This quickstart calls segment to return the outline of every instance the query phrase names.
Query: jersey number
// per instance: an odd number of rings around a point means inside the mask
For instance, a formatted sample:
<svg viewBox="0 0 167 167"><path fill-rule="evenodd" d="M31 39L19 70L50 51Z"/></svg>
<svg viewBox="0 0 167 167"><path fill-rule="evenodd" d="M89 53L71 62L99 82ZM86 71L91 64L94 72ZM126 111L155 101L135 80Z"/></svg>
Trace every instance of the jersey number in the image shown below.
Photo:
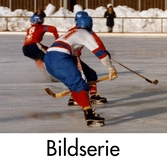
<svg viewBox="0 0 167 167"><path fill-rule="evenodd" d="M75 30L70 31L67 35L66 35L62 38L66 40L67 39L75 33L78 31Z"/></svg>
<svg viewBox="0 0 167 167"><path fill-rule="evenodd" d="M33 34L35 31L35 27L31 27L28 32L28 34L26 38L26 41L31 41Z"/></svg>

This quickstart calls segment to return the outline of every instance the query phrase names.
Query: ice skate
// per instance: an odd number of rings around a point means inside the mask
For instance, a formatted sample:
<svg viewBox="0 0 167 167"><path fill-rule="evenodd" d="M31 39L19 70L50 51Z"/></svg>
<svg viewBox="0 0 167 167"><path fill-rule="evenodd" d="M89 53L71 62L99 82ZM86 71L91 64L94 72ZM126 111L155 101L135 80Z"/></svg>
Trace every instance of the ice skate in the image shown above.
<svg viewBox="0 0 167 167"><path fill-rule="evenodd" d="M92 127L100 127L105 125L104 121L106 120L102 117L100 117L100 115L96 113L91 109L87 109L82 111L84 111L84 113L85 119L87 123L87 126Z"/></svg>
<svg viewBox="0 0 167 167"><path fill-rule="evenodd" d="M68 106L73 106L78 105L78 104L71 96L70 99L68 101Z"/></svg>
<svg viewBox="0 0 167 167"><path fill-rule="evenodd" d="M102 97L98 94L94 94L96 95L91 95L90 100L92 105L93 104L103 104L108 102L106 98L104 97Z"/></svg>

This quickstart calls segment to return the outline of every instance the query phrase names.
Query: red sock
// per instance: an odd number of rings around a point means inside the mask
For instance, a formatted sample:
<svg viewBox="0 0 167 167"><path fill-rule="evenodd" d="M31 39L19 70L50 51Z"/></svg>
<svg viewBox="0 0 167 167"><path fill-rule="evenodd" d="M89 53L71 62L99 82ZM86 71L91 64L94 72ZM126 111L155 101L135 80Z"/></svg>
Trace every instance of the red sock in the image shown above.
<svg viewBox="0 0 167 167"><path fill-rule="evenodd" d="M96 94L97 92L97 85L95 84L89 86L90 91L90 95Z"/></svg>
<svg viewBox="0 0 167 167"><path fill-rule="evenodd" d="M83 90L79 91L78 93L73 91L72 90L72 94L71 92L72 96L74 99L78 104L80 106L83 108L86 108L91 106L89 98L89 95L87 91Z"/></svg>

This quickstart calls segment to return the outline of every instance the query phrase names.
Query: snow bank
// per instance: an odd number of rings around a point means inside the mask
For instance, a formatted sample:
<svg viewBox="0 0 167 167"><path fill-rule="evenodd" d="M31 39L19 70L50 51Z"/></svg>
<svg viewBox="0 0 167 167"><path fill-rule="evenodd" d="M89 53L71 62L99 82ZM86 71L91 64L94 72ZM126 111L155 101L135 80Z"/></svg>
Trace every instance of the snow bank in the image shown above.
<svg viewBox="0 0 167 167"><path fill-rule="evenodd" d="M162 21L160 17L167 17L167 11L163 11L159 9L155 8L153 8L146 10L140 12L126 6L116 6L118 7L114 7L115 13L116 11L117 18L115 18L115 25L113 31L116 32L161 32L163 26L163 32L167 32L167 25L166 21L167 19L163 19L163 25L161 26ZM82 7L81 5L75 5L74 7L74 11L72 12L62 7L57 11L55 12L56 7L49 3L46 7L45 12L48 17L45 20L44 24L49 24L53 25L57 27L58 31L66 31L70 28L75 25L74 20L75 13L84 9ZM8 18L8 23L6 23L6 18L0 18L1 25L0 26L0 31L5 31L7 26L9 31L26 31L26 29L30 26L29 17L34 13L26 10L18 9L12 12L9 8L0 6L0 16L15 16L17 17L15 18ZM93 17L93 30L96 32L107 32L106 21L107 20L103 17L105 10L106 12L106 7L101 6L94 9L96 10L90 9L85 9L85 10L89 15ZM25 17L20 18L19 19L20 15ZM54 16L55 18L50 18ZM132 18L127 18L127 17L131 17ZM18 15L19 17L17 18ZM124 19L121 18L126 18Z"/></svg>

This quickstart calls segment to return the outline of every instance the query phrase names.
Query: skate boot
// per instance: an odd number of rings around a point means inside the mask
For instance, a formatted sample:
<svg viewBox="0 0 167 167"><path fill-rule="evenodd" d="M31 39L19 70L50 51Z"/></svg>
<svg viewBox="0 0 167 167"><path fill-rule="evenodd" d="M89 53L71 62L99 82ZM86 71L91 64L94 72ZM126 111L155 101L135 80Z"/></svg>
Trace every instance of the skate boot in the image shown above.
<svg viewBox="0 0 167 167"><path fill-rule="evenodd" d="M106 98L104 97L102 97L98 94L94 94L96 95L92 95L90 98L91 105L92 104L103 104L108 102Z"/></svg>
<svg viewBox="0 0 167 167"><path fill-rule="evenodd" d="M96 113L91 109L82 110L84 111L84 113L85 119L87 123L87 126L92 127L100 127L105 125L104 120L106 120L102 117L100 117L100 115Z"/></svg>
<svg viewBox="0 0 167 167"><path fill-rule="evenodd" d="M71 96L70 99L68 101L68 105L71 106L78 105L78 104Z"/></svg>

